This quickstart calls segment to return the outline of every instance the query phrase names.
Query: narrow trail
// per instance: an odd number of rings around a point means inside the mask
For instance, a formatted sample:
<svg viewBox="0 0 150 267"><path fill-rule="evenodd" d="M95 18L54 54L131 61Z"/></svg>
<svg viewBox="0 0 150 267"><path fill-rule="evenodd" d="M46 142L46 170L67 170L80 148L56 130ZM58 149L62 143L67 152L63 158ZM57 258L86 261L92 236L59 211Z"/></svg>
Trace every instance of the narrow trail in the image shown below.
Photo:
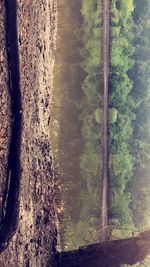
<svg viewBox="0 0 150 267"><path fill-rule="evenodd" d="M103 157L103 169L102 186L101 217L100 228L101 226L102 232L102 241L105 241L107 237L107 230L108 218L107 214L108 198L108 160L109 156L108 149L108 115L109 117L108 110L108 85L109 65L109 32L110 28L109 21L109 0L103 0L103 27L102 44L103 42L102 49L102 53L103 61L102 59L103 64L102 69L103 67L103 151L102 149Z"/></svg>

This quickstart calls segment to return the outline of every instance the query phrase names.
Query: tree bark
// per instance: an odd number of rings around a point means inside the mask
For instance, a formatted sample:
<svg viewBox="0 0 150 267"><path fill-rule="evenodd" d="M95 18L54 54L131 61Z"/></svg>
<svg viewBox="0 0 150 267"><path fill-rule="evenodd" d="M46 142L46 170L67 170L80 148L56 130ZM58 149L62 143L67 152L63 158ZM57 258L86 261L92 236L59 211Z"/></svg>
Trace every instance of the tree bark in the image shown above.
<svg viewBox="0 0 150 267"><path fill-rule="evenodd" d="M116 267L122 264L127 264L132 265L138 262L140 262L146 257L150 250L150 231L145 232L139 235L139 236L126 239L119 240L115 240L101 243L94 244L79 248L79 249L67 252L62 252L56 255L55 260L55 266L60 267Z"/></svg>

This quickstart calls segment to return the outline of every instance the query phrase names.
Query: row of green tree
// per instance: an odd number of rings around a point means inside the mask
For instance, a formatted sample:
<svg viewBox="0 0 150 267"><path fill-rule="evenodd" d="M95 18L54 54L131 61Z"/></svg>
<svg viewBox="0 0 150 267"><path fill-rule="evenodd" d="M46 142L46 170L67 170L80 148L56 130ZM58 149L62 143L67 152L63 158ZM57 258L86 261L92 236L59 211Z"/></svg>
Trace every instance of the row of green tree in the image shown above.
<svg viewBox="0 0 150 267"><path fill-rule="evenodd" d="M120 224L134 225L141 228L148 226L150 217L150 212L148 203L150 200L150 192L149 188L150 180L149 172L150 160L150 121L149 117L150 109L150 63L150 32L149 28L150 22L150 4L148 0L131 0L127 1L123 0L111 0L111 66L109 90L110 96L109 105L113 115L110 124L110 214L110 218L117 218Z"/></svg>
<svg viewBox="0 0 150 267"><path fill-rule="evenodd" d="M109 93L109 107L110 111L109 132L110 158L109 166L110 170L110 180L109 214L110 222L117 224L125 230L140 226L140 228L144 227L148 224L150 216L150 212L148 208L148 203L150 199L149 183L150 149L149 141L150 137L149 122L150 89L149 84L149 61L150 33L149 29L150 21L150 5L147 0L111 0L111 40L110 55L111 59L110 66ZM82 39L82 48L81 50L82 62L80 57L76 65L71 62L68 65L67 78L73 81L76 73L76 86L69 82L64 91L68 94L68 104L72 98L72 92L74 92L73 99L77 100L80 104L75 103L75 105L81 115L79 116L82 148L78 153L75 161L80 164L80 175L76 179L75 184L69 185L73 192L78 183L82 185L78 191L78 199L80 200L76 206L80 206L78 215L68 223L69 226L66 235L70 241L71 237L76 245L85 243L82 233L84 227L85 233L85 239L91 239L86 237L93 229L99 225L100 184L102 175L102 149L101 145L102 139L102 79L101 75L102 71L101 46L100 40L102 40L102 10L101 1L97 0L83 0L82 5L83 27L74 32L77 38ZM80 64L84 72L82 77L78 79L79 73L74 70L79 67ZM84 75L84 80L82 84L82 94L76 93L81 90L78 85ZM77 146L76 139L73 137L73 152Z"/></svg>
<svg viewBox="0 0 150 267"><path fill-rule="evenodd" d="M110 147L110 160L109 164L110 168L110 202L109 200L110 207L109 212L110 218L117 218L120 224L132 224L132 214L129 205L131 202L131 194L126 190L128 183L132 178L132 174L134 159L130 149L130 141L133 131L133 122L136 118L134 111L135 102L131 94L133 87L133 82L130 78L128 73L134 67L134 54L135 50L134 43L134 23L133 18L134 4L133 0L126 1L124 0L119 1L115 0L111 0L111 41L110 62L111 66L110 69L109 92L109 106L112 114L112 118L110 121L109 135Z"/></svg>
<svg viewBox="0 0 150 267"><path fill-rule="evenodd" d="M59 216L61 223L61 242L64 249L70 250L97 240L97 234L95 230L100 221L100 189L99 185L101 166L101 80L101 48L100 44L101 34L101 16L102 12L100 0L71 0L65 0L64 18L61 21L61 45L59 45L59 57L58 66L56 65L57 76L56 91L56 107L57 119L59 127L57 131L56 142L57 154L56 156L58 164L58 176L63 182L61 186L61 190L60 212Z"/></svg>
<svg viewBox="0 0 150 267"><path fill-rule="evenodd" d="M147 203L150 199L150 192L147 186L150 182L149 175L149 156L150 152L149 137L149 105L149 59L149 43L150 5L148 0L131 0L127 1L123 0L111 0L111 40L110 59L109 99L110 117L109 130L110 160L109 164L110 172L110 184L109 213L110 221L116 219L120 225L122 225L146 227L150 214ZM91 200L94 186L99 183L97 177L101 175L101 142L102 124L101 111L102 107L101 64L101 48L100 44L101 34L101 15L102 7L98 0L90 1L83 1L83 3L81 11L84 19L83 28L83 48L81 52L83 58L82 67L86 74L82 87L84 95L81 102L82 114L80 117L82 126L83 152L80 158L80 164L83 178L85 179L87 187L87 194L91 194ZM95 204L98 199L95 194ZM143 208L145 208L145 213L143 216ZM93 207L91 204L91 214Z"/></svg>
<svg viewBox="0 0 150 267"><path fill-rule="evenodd" d="M132 154L134 158L133 174L132 179L130 184L129 182L129 187L132 194L132 201L131 206L133 214L134 222L136 226L140 225L141 228L150 227L150 211L149 207L150 197L150 192L149 188L150 184L150 26L150 4L149 0L136 0L135 2L136 6L133 15L135 34L134 46L135 48L134 59L135 57L135 63L132 69L129 74L133 81L133 85L132 96L135 101L135 107L136 119L133 123L133 133L131 142L132 144Z"/></svg>
<svg viewBox="0 0 150 267"><path fill-rule="evenodd" d="M80 165L82 176L85 182L85 189L83 193L84 208L80 214L81 225L82 229L85 229L84 225L86 225L87 232L99 225L100 221L100 188L99 186L101 178L101 169L102 165L101 152L102 120L101 116L102 100L102 81L101 74L102 70L101 61L101 48L102 24L102 20L101 16L102 12L102 8L101 1L97 0L83 0L81 12L83 17L82 36L82 50L81 48L82 61L81 66L84 72L85 76L84 80L82 84L82 88L83 96L81 100L80 105L81 112L80 119L82 127L82 137L83 149L80 158ZM87 224L86 222L87 218L90 218ZM88 236L86 233L87 238L88 240Z"/></svg>

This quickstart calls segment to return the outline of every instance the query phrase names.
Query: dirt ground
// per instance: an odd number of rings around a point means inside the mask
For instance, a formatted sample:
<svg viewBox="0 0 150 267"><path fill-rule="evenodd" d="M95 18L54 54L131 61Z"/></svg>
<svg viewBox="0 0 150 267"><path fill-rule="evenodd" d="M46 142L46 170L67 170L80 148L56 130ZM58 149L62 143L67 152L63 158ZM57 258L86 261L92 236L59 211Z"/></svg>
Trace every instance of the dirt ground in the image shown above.
<svg viewBox="0 0 150 267"><path fill-rule="evenodd" d="M20 154L20 182L18 214L19 214L17 228L9 242L7 248L0 254L0 266L7 267L52 267L52 255L57 244L57 214L55 200L55 187L54 172L53 168L50 137L51 109L53 81L53 71L55 58L57 21L57 0L16 0L17 4L18 47L19 51L21 107L20 113L22 118L21 131ZM4 0L0 1L0 41L1 42L0 51L0 121L0 218L2 214L3 197L6 183L8 162L9 146L11 135L11 128L12 122L10 102L11 103L9 88L9 68L7 60L5 24L5 15ZM107 142L108 126L108 68L109 57L108 53L109 41L109 0L104 1L103 52L104 106L104 130L103 134L104 140L104 154L103 201L101 207L101 226L107 225L107 189L108 175L107 171L108 159L108 146Z"/></svg>
<svg viewBox="0 0 150 267"><path fill-rule="evenodd" d="M50 126L51 101L53 82L53 73L55 48L57 11L57 0L17 0L17 7L18 42L19 50L20 76L21 106L22 121L21 132L20 163L21 168L20 173L19 208L19 219L16 231L10 241L8 246L0 256L0 266L15 267L38 267L51 266L52 257L57 241L57 218L55 200L55 184L51 150L51 146L49 130ZM4 145L4 153L0 152L0 166L1 170L0 177L0 194L4 195L1 189L5 183L5 173L7 169L7 160L9 145L11 120L10 103L10 97L8 87L8 74L5 37L4 30L5 14L4 1L0 1L0 36L1 40L0 53L0 93L1 95L0 100L3 105L2 109L3 113L0 114L0 146ZM5 136L5 143L3 137L3 131ZM3 119L5 113L5 123ZM3 157L4 163L2 161Z"/></svg>

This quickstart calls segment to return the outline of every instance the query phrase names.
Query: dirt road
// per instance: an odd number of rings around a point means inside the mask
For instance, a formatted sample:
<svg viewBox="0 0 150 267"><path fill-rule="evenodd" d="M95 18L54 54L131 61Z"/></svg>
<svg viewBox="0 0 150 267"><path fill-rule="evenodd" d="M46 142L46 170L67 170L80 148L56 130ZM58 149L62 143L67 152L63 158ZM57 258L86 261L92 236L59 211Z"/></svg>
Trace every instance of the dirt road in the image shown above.
<svg viewBox="0 0 150 267"><path fill-rule="evenodd" d="M109 65L109 32L110 28L109 23L109 0L103 0L103 46L102 50L103 62L103 171L102 192L101 213L101 221L100 226L102 229L102 240L104 241L106 238L107 232L106 234L108 220L107 215L107 208L108 178L108 127L108 85Z"/></svg>

